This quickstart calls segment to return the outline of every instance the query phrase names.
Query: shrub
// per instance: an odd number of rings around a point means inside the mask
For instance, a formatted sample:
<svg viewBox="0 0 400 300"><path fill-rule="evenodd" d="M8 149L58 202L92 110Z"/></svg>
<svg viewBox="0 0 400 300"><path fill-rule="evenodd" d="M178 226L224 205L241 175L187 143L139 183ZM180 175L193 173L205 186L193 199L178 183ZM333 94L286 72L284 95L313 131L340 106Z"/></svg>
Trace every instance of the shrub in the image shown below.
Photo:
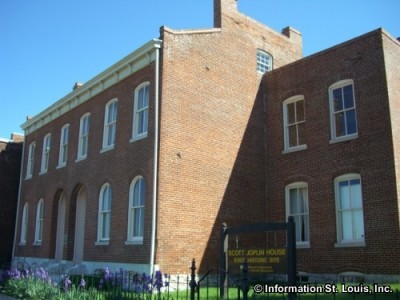
<svg viewBox="0 0 400 300"><path fill-rule="evenodd" d="M46 299L104 299L118 297L122 294L128 294L134 299L142 299L156 291L159 294L164 287L168 287L169 283L169 276L158 271L152 276L125 271L121 269L117 272L111 273L108 268L101 270L94 275L66 275L58 284L52 281L48 273L43 268L39 268L32 272L25 270L12 269L4 272L0 282L3 286L2 292L18 299L33 299L37 300Z"/></svg>

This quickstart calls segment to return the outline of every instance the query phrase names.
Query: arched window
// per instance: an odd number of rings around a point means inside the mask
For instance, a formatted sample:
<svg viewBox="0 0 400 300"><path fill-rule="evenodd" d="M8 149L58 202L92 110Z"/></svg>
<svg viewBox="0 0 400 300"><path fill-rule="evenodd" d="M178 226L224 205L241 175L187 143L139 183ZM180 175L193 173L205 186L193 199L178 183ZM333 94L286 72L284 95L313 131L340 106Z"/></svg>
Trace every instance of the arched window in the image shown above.
<svg viewBox="0 0 400 300"><path fill-rule="evenodd" d="M81 117L80 122L79 136L77 160L82 160L86 158L87 157L88 149L89 127L90 129L90 113L86 113Z"/></svg>
<svg viewBox="0 0 400 300"><path fill-rule="evenodd" d="M110 101L106 104L105 111L104 122L103 141L103 149L101 150L108 150L113 148L115 143L116 135L116 131L117 113L118 99L114 99Z"/></svg>
<svg viewBox="0 0 400 300"><path fill-rule="evenodd" d="M69 124L67 124L63 126L61 130L60 143L59 156L58 167L62 167L66 165L67 161L68 146L69 140Z"/></svg>
<svg viewBox="0 0 400 300"><path fill-rule="evenodd" d="M32 177L33 173L34 166L35 152L36 144L37 143L33 142L29 145L29 151L27 165L26 175L26 179L28 179Z"/></svg>
<svg viewBox="0 0 400 300"><path fill-rule="evenodd" d="M305 149L307 148L306 143L305 118L305 103L303 94L302 95L294 96L287 99L283 102L283 109L284 131L284 151L293 151Z"/></svg>
<svg viewBox="0 0 400 300"><path fill-rule="evenodd" d="M272 70L272 56L266 52L261 50L257 50L257 70L258 72L263 74L267 72Z"/></svg>
<svg viewBox="0 0 400 300"><path fill-rule="evenodd" d="M138 140L147 137L148 133L149 111L149 101L150 87L149 82L145 82L138 86L135 91L134 98L133 124L132 141Z"/></svg>
<svg viewBox="0 0 400 300"><path fill-rule="evenodd" d="M346 174L335 178L334 182L335 192L337 226L337 247L350 246L365 246L364 233L363 202L362 197L361 178L359 174L352 173L350 174Z"/></svg>
<svg viewBox="0 0 400 300"><path fill-rule="evenodd" d="M42 241L43 229L43 220L44 222L43 216L44 204L44 200L42 199L40 199L37 206L36 218L35 235L35 244L39 244L40 245Z"/></svg>
<svg viewBox="0 0 400 300"><path fill-rule="evenodd" d="M26 245L27 235L28 224L29 208L29 204L26 202L24 205L23 210L21 226L20 245Z"/></svg>
<svg viewBox="0 0 400 300"><path fill-rule="evenodd" d="M128 230L127 243L143 243L144 227L144 215L146 192L146 185L143 177L139 176L132 181L130 186L129 197L128 225Z"/></svg>
<svg viewBox="0 0 400 300"><path fill-rule="evenodd" d="M358 134L356 112L356 108L354 92L354 84L352 79L339 81L329 87L330 116L331 126L331 142L334 142L356 138Z"/></svg>
<svg viewBox="0 0 400 300"><path fill-rule="evenodd" d="M108 243L110 236L111 214L112 189L110 184L107 183L102 186L99 197L99 203L98 226L98 242L104 242Z"/></svg>
<svg viewBox="0 0 400 300"><path fill-rule="evenodd" d="M298 247L301 246L305 247L309 246L310 237L309 220L308 192L308 186L306 182L296 182L286 186L285 193L286 197L286 220L289 216L293 216L295 224L296 236L296 243Z"/></svg>
<svg viewBox="0 0 400 300"><path fill-rule="evenodd" d="M48 169L49 164L49 160L51 143L51 134L49 133L44 137L43 144L42 155L41 170L41 174L46 173Z"/></svg>

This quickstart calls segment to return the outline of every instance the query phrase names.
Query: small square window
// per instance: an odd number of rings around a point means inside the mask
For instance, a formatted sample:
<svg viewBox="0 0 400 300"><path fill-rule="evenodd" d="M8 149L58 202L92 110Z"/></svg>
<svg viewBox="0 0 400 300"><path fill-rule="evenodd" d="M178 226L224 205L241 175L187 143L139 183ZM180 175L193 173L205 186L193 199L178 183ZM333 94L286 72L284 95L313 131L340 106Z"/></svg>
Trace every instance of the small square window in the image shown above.
<svg viewBox="0 0 400 300"><path fill-rule="evenodd" d="M259 50L257 52L257 70L258 72L263 74L268 71L272 70L272 59L271 55L263 51Z"/></svg>

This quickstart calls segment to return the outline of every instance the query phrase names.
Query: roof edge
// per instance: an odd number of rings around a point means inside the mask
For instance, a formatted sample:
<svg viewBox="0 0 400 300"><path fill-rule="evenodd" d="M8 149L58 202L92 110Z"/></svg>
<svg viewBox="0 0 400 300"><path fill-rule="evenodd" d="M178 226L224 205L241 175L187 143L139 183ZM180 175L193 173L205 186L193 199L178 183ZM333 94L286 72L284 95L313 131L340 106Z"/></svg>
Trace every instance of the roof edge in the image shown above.
<svg viewBox="0 0 400 300"><path fill-rule="evenodd" d="M94 96L107 89L128 76L149 65L155 60L155 49L161 48L162 40L156 39L152 39L131 53L85 83L80 87L74 90L44 110L21 125L21 128L25 131L25 135L28 135L51 121L57 118L92 98Z"/></svg>

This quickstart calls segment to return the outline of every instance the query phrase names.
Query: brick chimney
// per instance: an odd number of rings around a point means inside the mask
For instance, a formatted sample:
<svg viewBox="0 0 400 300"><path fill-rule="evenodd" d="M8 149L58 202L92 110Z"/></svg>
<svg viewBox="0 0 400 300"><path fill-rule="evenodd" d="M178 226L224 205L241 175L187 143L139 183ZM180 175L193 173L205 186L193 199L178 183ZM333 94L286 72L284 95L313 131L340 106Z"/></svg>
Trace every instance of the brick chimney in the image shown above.
<svg viewBox="0 0 400 300"><path fill-rule="evenodd" d="M11 136L11 140L15 143L19 143L24 142L24 135L16 133L12 133Z"/></svg>
<svg viewBox="0 0 400 300"><path fill-rule="evenodd" d="M237 0L214 0L214 28L222 28L224 15L225 15L237 12Z"/></svg>

